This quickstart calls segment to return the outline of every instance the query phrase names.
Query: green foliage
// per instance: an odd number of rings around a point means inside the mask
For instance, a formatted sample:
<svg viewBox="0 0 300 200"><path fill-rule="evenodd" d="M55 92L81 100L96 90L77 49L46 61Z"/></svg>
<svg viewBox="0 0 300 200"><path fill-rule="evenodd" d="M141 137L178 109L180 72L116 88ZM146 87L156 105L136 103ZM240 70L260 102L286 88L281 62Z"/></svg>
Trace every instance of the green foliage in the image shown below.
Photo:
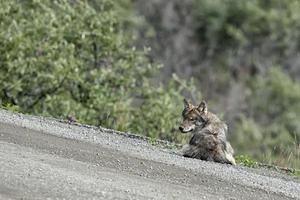
<svg viewBox="0 0 300 200"><path fill-rule="evenodd" d="M292 171L292 175L293 175L300 178L300 170L294 169L296 170Z"/></svg>
<svg viewBox="0 0 300 200"><path fill-rule="evenodd" d="M300 84L297 82L292 80L288 75L284 74L280 68L271 68L266 77L259 76L249 82L252 93L249 94L248 103L249 117L241 120L237 126L236 133L233 139L239 150L244 153L246 152L259 159L271 163L275 163L281 165L288 165L294 167L299 167L300 151L300 128L299 124L300 116Z"/></svg>
<svg viewBox="0 0 300 200"><path fill-rule="evenodd" d="M253 155L258 155L260 154L260 150L259 146L261 145L261 140L262 142L263 135L260 128L253 119L242 118L237 124L237 126L235 129L235 133L232 139L234 143L234 147L239 150L237 151L240 153L247 153ZM251 141L251 143L248 142Z"/></svg>
<svg viewBox="0 0 300 200"><path fill-rule="evenodd" d="M284 1L272 0L268 1L252 0L195 0L195 9L194 14L197 21L196 27L198 35L202 45L205 45L210 53L214 53L221 50L231 51L237 48L241 48L250 47L254 45L272 49L274 51L278 51L282 53L289 53L299 48L295 42L300 40L300 32L299 28L300 22L300 2L297 0Z"/></svg>
<svg viewBox="0 0 300 200"><path fill-rule="evenodd" d="M273 0L264 1L256 0L194 0L194 6L195 32L206 59L211 58L215 76L215 80L221 79L223 75L219 74L217 66L222 65L229 76L225 77L223 83L216 82L216 88L220 88L224 85L237 84L242 85L246 91L245 96L247 109L234 114L240 116L233 124L231 139L236 151L243 154L248 154L261 161L287 166L300 167L300 123L300 84L289 76L288 68L284 64L289 63L290 68L296 68L298 64L290 59L295 57L299 51L300 33L300 1L296 0L285 1ZM272 67L274 63L281 67ZM293 74L294 78L300 75Z"/></svg>
<svg viewBox="0 0 300 200"><path fill-rule="evenodd" d="M235 157L236 161L238 164L252 168L258 168L259 166L257 162L258 161L256 161L252 158L246 155L240 155Z"/></svg>
<svg viewBox="0 0 300 200"><path fill-rule="evenodd" d="M191 82L181 81L174 73L173 76L169 83L165 86L160 85L154 90L149 84L146 90L144 90L142 96L143 100L139 106L139 109L136 110L132 125L132 129L138 132L154 138L159 138L171 141L180 142L184 141L187 137L179 133L178 128L181 118L181 113L183 109L183 99L181 93L184 91L188 91L192 94L194 94L197 99L201 99L201 95L196 89L192 80Z"/></svg>
<svg viewBox="0 0 300 200"><path fill-rule="evenodd" d="M148 50L140 51L131 46L133 42L128 33L124 33L124 25L129 23L119 17L121 6L129 3L125 0L115 4L111 0L91 1L70 1L66 0L58 1L47 0L43 1L35 0L21 1L16 0L12 1L1 1L0 12L0 94L1 104L10 110L17 108L22 112L48 116L61 117L74 116L79 122L103 126L119 130L137 132L148 136L174 140L180 136L174 135L177 128L181 110L182 100L181 92L187 87L175 77L166 88L159 84L155 86L150 81L160 66L152 65L148 60L146 55Z"/></svg>
<svg viewBox="0 0 300 200"><path fill-rule="evenodd" d="M267 77L259 77L252 81L252 88L255 99L251 104L254 108L263 112L265 116L257 116L261 122L261 124L272 124L273 126L272 130L276 130L278 125L283 125L283 131L289 132L292 138L296 138L299 143L300 139L300 126L298 122L300 118L300 85L297 81L293 81L290 77L282 72L280 68L271 68Z"/></svg>
<svg viewBox="0 0 300 200"><path fill-rule="evenodd" d="M133 48L126 47L127 42L123 40L116 29L118 25L112 5L107 1L100 1L98 7L100 11L96 12L86 1L76 1L72 3L68 1L35 1L10 1L2 2L0 16L1 20L0 47L1 73L0 82L1 97L4 103L11 103L17 105L25 112L56 116L74 114L79 119L85 122L112 127L129 117L126 113L133 94L142 87L142 83L145 76L149 76L151 71L155 71L155 66L148 64L142 52L138 52Z"/></svg>
<svg viewBox="0 0 300 200"><path fill-rule="evenodd" d="M13 112L20 112L21 111L19 107L17 105L13 105L8 103L6 104L1 105L0 103L0 108Z"/></svg>
<svg viewBox="0 0 300 200"><path fill-rule="evenodd" d="M296 177L300 177L300 170L291 168L275 166L275 165L266 164L257 162L256 160L251 157L247 155L240 155L235 157L236 161L239 165L241 165L252 168L263 168L267 169L272 170L286 174L288 174Z"/></svg>

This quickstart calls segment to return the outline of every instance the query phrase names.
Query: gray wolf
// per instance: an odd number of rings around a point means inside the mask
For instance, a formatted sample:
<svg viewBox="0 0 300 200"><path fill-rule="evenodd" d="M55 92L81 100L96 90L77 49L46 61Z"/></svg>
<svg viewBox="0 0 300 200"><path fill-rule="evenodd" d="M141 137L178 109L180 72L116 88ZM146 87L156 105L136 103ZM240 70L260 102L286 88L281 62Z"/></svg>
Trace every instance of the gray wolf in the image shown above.
<svg viewBox="0 0 300 200"><path fill-rule="evenodd" d="M178 129L183 133L191 132L192 136L188 144L187 144L181 149L180 154L187 157L216 162L237 165L233 156L234 152L232 147L228 141L227 142L226 136L228 129L227 125L222 121L214 114L208 111L206 102L202 101L198 106L195 106L185 99L184 100L184 109L182 113L182 117L183 119L181 124Z"/></svg>

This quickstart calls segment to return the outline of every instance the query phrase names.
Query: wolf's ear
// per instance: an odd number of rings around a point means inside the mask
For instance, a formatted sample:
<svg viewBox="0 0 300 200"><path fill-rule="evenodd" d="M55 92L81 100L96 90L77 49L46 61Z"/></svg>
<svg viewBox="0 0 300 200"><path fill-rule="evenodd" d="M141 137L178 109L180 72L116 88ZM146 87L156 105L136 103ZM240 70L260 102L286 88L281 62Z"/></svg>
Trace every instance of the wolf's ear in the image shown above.
<svg viewBox="0 0 300 200"><path fill-rule="evenodd" d="M193 107L193 106L188 100L184 98L184 107L188 109Z"/></svg>
<svg viewBox="0 0 300 200"><path fill-rule="evenodd" d="M207 113L207 103L204 101L202 101L197 108L198 111L202 112Z"/></svg>

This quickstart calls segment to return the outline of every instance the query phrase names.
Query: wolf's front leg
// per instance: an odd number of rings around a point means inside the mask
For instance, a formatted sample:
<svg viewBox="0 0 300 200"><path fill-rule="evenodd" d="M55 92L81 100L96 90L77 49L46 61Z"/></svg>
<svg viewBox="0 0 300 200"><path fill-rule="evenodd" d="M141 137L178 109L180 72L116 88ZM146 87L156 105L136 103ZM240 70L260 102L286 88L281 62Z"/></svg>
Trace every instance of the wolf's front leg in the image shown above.
<svg viewBox="0 0 300 200"><path fill-rule="evenodd" d="M185 152L188 152L190 148L190 146L191 145L187 144L185 145L179 150L177 152L178 155L183 156L187 153Z"/></svg>
<svg viewBox="0 0 300 200"><path fill-rule="evenodd" d="M199 153L199 151L197 147L197 146L192 145L188 144L187 144L183 146L182 149L177 152L177 154L185 157L195 158Z"/></svg>
<svg viewBox="0 0 300 200"><path fill-rule="evenodd" d="M234 158L232 154L225 151L225 155L226 159L231 163L229 164L236 165L235 159Z"/></svg>
<svg viewBox="0 0 300 200"><path fill-rule="evenodd" d="M214 156L214 161L216 162L229 164L233 165L237 165L236 164L234 157L232 155L225 151L226 152L223 152Z"/></svg>

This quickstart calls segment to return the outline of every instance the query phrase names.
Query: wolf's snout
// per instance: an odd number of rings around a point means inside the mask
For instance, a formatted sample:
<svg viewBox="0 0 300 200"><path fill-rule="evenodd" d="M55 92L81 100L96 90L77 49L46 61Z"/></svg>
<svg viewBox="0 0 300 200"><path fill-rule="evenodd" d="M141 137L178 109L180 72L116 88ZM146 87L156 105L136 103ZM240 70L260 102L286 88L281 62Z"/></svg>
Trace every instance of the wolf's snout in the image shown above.
<svg viewBox="0 0 300 200"><path fill-rule="evenodd" d="M179 129L182 133L184 129L182 126L179 126Z"/></svg>

